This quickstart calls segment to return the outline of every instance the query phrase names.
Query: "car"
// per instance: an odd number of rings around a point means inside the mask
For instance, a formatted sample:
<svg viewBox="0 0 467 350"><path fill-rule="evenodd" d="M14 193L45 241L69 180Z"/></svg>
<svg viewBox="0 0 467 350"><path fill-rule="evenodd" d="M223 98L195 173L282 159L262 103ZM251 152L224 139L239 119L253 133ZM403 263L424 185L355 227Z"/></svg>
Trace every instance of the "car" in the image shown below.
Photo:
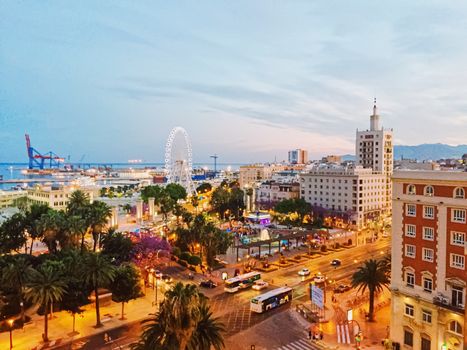
<svg viewBox="0 0 467 350"><path fill-rule="evenodd" d="M252 287L252 289L257 290L261 290L268 287L268 283L262 280L257 280Z"/></svg>
<svg viewBox="0 0 467 350"><path fill-rule="evenodd" d="M156 278L161 279L163 275L161 271L159 270L155 270L154 274Z"/></svg>
<svg viewBox="0 0 467 350"><path fill-rule="evenodd" d="M331 262L331 265L334 266L340 266L341 264L341 260L337 259L333 259Z"/></svg>
<svg viewBox="0 0 467 350"><path fill-rule="evenodd" d="M161 279L166 283L171 283L173 280L171 276L167 275L162 275Z"/></svg>
<svg viewBox="0 0 467 350"><path fill-rule="evenodd" d="M333 289L334 294L343 293L351 289L351 287L349 285L341 284L340 285Z"/></svg>
<svg viewBox="0 0 467 350"><path fill-rule="evenodd" d="M311 273L309 269L305 268L302 268L299 272L298 270L298 275L301 276L307 276L311 274L309 273Z"/></svg>
<svg viewBox="0 0 467 350"><path fill-rule="evenodd" d="M313 281L316 283L324 283L325 281L325 276L320 273L316 274L315 275L313 278Z"/></svg>
<svg viewBox="0 0 467 350"><path fill-rule="evenodd" d="M201 287L208 288L213 288L217 287L217 285L214 281L210 280L204 280L199 283L199 284Z"/></svg>
<svg viewBox="0 0 467 350"><path fill-rule="evenodd" d="M228 262L223 260L220 260L222 259L216 257L215 259L214 257L214 261L215 261L220 264L224 265L228 265Z"/></svg>

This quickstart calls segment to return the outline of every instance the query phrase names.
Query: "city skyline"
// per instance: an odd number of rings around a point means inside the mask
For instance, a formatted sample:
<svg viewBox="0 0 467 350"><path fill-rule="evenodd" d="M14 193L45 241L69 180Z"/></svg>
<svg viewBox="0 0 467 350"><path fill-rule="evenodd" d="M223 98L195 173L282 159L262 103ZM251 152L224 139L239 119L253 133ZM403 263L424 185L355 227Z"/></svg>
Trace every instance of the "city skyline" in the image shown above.
<svg viewBox="0 0 467 350"><path fill-rule="evenodd" d="M462 101L467 88L463 85L467 72L460 70L467 55L462 36L466 29L467 5L417 2L409 4L397 1L385 6L358 1L351 4L325 4L306 2L285 3L241 2L236 4L203 2L179 4L174 3L98 4L87 2L62 6L56 4L3 2L0 7L5 15L1 25L0 74L3 78L0 93L0 162L26 160L24 133L30 133L34 146L43 151L51 149L74 162L86 154L86 161L125 161L129 159L143 159L149 162L162 162L165 142L171 129L180 124L190 133L195 162L209 162L209 154L218 153L224 163L285 160L289 149L302 148L309 150L311 159L328 154L354 154L355 129L367 129L375 95L384 127L393 128L395 144L445 143L450 144L465 144L460 128L467 124L467 105Z"/></svg>

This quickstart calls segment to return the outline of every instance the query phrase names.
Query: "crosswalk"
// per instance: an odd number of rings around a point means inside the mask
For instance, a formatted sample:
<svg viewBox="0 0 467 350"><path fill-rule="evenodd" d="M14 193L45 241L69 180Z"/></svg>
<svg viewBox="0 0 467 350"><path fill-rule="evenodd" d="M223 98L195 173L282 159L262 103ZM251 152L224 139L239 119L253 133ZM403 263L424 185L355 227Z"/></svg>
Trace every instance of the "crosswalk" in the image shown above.
<svg viewBox="0 0 467 350"><path fill-rule="evenodd" d="M324 349L316 343L315 343L310 340L300 339L291 343L275 348L275 350L319 350Z"/></svg>

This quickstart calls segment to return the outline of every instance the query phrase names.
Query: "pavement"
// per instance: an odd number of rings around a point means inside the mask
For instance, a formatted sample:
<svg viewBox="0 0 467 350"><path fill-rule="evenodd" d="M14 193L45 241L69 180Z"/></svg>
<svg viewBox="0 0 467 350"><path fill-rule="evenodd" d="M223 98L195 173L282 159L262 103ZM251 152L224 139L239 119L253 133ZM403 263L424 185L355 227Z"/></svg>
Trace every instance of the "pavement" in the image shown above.
<svg viewBox="0 0 467 350"><path fill-rule="evenodd" d="M214 314L224 322L227 330L226 339L226 349L251 349L251 339L257 343L256 349L299 349L303 344L302 339L308 340L305 329L310 326L302 322L294 308L297 303L310 304L307 288L312 277L298 277L297 272L305 266L313 273L320 272L326 275L328 283L326 303L329 322L321 325L324 335L324 344L311 343L302 349L325 349L325 344L342 349L350 348L337 343L335 316L336 313L332 305L330 294L336 284L348 281L352 273L365 259L382 256L389 248L390 240L380 240L375 243L343 250L324 256L307 260L289 267L263 274L263 279L271 284L267 290L257 291L249 289L234 294L224 293L222 286L212 289L203 289L203 293L210 298ZM76 329L80 334L71 335L72 325L72 316L65 312L55 313L53 318L49 323L49 336L55 349L114 349L120 347L125 350L126 345L137 339L141 330L138 322L156 311L154 304L155 294L152 288L147 288L145 297L134 300L125 305L126 321L119 320L121 311L121 304L114 303L101 307L103 327L95 329L95 311L92 305L87 305L84 314L76 316ZM263 314L252 314L249 309L249 301L254 296L286 284L294 288L294 302ZM357 311L365 305L361 304L354 312L364 334L363 345L370 349L380 349L380 340L385 337L390 312L382 309L377 313L377 323L366 323ZM14 349L41 349L41 335L43 331L43 317L32 314L32 321L21 330L13 330ZM186 282L198 283L204 276L197 273L194 282L188 279L188 270L173 264L164 268L164 272L172 275L174 279ZM355 299L356 293L352 291L338 297L343 311L347 310L346 301ZM231 276L238 265L229 266L225 269L215 272L209 278L220 282L220 272L227 271ZM0 333L0 350L9 349L9 333ZM306 253L306 249L291 249L285 256ZM330 261L337 258L342 261L342 266L335 268L330 265ZM162 297L166 286L161 282L158 298ZM109 343L104 341L105 333L112 339Z"/></svg>

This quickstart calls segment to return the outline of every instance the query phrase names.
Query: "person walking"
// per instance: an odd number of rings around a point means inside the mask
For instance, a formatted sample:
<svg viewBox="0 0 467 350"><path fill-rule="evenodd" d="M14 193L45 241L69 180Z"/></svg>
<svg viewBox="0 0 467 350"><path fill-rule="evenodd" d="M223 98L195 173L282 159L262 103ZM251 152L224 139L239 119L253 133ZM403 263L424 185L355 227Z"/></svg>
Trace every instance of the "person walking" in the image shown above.
<svg viewBox="0 0 467 350"><path fill-rule="evenodd" d="M308 331L308 339L311 340L312 336L312 332L310 328Z"/></svg>

